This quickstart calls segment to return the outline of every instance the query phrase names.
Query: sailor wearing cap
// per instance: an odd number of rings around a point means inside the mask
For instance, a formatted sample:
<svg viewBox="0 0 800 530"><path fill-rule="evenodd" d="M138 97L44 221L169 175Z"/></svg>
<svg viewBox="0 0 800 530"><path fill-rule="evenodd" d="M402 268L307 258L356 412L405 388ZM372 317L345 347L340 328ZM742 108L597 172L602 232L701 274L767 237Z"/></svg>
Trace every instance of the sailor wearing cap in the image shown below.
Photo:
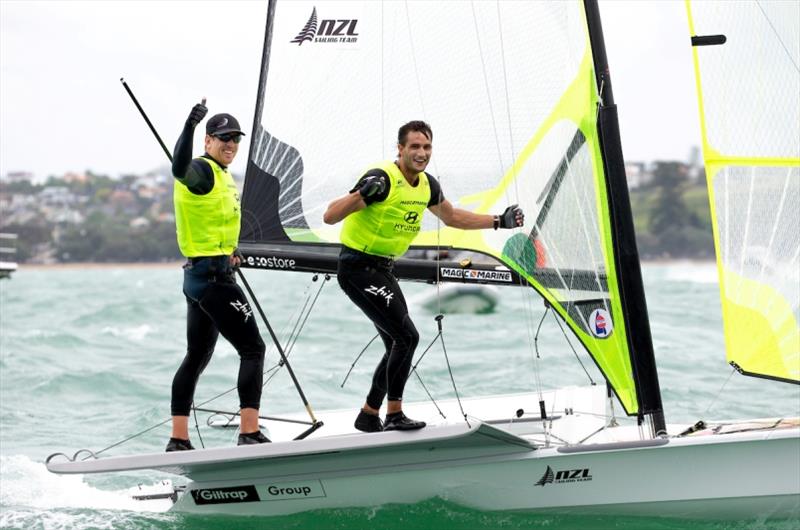
<svg viewBox="0 0 800 530"><path fill-rule="evenodd" d="M260 405L265 345L261 337L251 308L242 290L235 282L234 269L241 261L235 253L238 242L241 215L238 191L228 168L235 158L243 133L237 120L232 115L223 113L212 116L206 123L205 154L192 159L192 144L195 127L202 121L207 112L205 101L193 107L175 148L172 170L175 181L173 193L178 244L181 252L187 259L184 269L183 291L187 301L187 352L173 379L171 404L172 422L172 435L166 448L167 452L194 449L189 441L188 422L197 382L213 353L218 336L222 334L236 349L240 358L238 385L241 413L241 433L238 440L239 445L270 442L259 430L258 415Z"/></svg>

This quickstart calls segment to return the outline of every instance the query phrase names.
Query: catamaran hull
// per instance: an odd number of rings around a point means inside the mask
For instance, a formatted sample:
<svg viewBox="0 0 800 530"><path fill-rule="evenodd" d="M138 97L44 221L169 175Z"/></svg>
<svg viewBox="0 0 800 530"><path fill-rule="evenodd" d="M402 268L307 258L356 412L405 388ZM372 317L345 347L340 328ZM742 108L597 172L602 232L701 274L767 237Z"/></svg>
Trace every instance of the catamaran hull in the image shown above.
<svg viewBox="0 0 800 530"><path fill-rule="evenodd" d="M364 454L323 454L305 457L302 463L295 459L254 461L241 468L231 467L196 477L172 509L195 513L222 513L242 515L280 515L316 509L372 506L395 503L414 503L435 497L480 510L544 511L566 513L629 514L694 518L737 519L759 517L800 518L800 432L794 429L770 434L748 433L606 444L576 450L551 448L469 456L471 451L455 448L387 447L385 451L369 451Z"/></svg>

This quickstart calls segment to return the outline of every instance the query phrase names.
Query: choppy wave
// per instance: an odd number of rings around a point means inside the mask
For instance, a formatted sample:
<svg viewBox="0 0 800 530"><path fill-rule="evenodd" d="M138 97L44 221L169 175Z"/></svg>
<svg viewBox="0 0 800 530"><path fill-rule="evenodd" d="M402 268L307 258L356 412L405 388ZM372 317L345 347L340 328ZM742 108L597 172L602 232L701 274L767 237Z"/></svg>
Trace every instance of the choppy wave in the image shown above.
<svg viewBox="0 0 800 530"><path fill-rule="evenodd" d="M120 337L134 341L141 341L148 337L153 331L158 329L153 326L146 324L132 327L127 327L107 326L101 329L101 333L110 335L116 337Z"/></svg>
<svg viewBox="0 0 800 530"><path fill-rule="evenodd" d="M103 448L168 418L170 383L185 349L185 303L180 292L179 274L171 270L66 270L21 271L0 290L3 314L0 320L0 423L0 528L226 529L262 526L249 518L196 516L147 511L148 507L128 497L128 488L143 476L54 476L36 459L53 452L82 447ZM714 264L662 264L643 268L652 330L667 419L676 422L693 422L697 419L797 415L800 390L734 375L725 362ZM443 322L448 356L461 395L475 395L535 389L530 367L538 363L545 387L589 383L555 322L545 320L538 343L541 359L535 363L528 335L526 311L522 294L504 291L494 315L448 315ZM793 528L793 522L722 524L650 519L479 512L436 499L409 506L330 510L269 519L269 527L300 529L460 529L583 528L720 530L730 528ZM374 344L365 352L344 388L338 386L358 353L376 331L337 288L325 289L291 352L291 364L313 408L360 407L383 347ZM265 272L248 276L266 312L285 345L295 307L302 304L307 276ZM195 398L200 402L234 388L239 356L221 337L215 355L200 380ZM441 345L436 343L420 365L420 375L437 399L454 395ZM270 414L303 410L293 384L284 369L264 390L264 407ZM117 450L135 452L162 450L168 436L168 425L133 439ZM412 308L412 316L421 335L419 355L438 332L431 314ZM202 433L209 445L232 443L230 432ZM427 399L419 382L413 377L407 388L408 400ZM226 410L237 407L235 390L211 404ZM409 299L430 286L404 283L403 289ZM278 355L271 347L266 366L274 366Z"/></svg>
<svg viewBox="0 0 800 530"><path fill-rule="evenodd" d="M4 507L3 516L7 515L7 507L12 507L16 510L45 510L62 508L104 510L154 511L162 512L169 508L169 503L149 504L132 499L127 489L118 491L109 491L98 489L86 483L82 475L56 475L49 472L43 463L33 461L22 454L12 456L0 456L0 476L2 476L2 488L0 488L0 503ZM3 528L9 527L3 524Z"/></svg>

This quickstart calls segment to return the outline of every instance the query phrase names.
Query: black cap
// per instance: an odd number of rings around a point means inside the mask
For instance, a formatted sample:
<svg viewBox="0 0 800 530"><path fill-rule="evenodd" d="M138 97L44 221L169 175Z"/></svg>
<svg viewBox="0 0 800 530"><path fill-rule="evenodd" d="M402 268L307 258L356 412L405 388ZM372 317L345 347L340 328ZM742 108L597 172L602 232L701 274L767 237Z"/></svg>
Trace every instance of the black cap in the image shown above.
<svg viewBox="0 0 800 530"><path fill-rule="evenodd" d="M220 135L228 133L237 133L242 135L246 135L240 129L239 123L232 115L225 113L213 115L206 123L206 133L209 135Z"/></svg>

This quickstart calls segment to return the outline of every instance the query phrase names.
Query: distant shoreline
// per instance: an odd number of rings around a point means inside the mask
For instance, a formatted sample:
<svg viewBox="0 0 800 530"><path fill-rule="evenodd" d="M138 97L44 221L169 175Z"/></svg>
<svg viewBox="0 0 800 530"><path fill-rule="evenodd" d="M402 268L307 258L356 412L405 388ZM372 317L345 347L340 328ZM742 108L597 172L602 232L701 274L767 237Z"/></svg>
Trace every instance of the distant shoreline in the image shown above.
<svg viewBox="0 0 800 530"><path fill-rule="evenodd" d="M179 268L183 265L184 261L176 261L172 262L74 262L66 263L34 264L22 263L18 265L18 273L19 269L34 270L63 269L97 269L120 268L149 268L153 269L168 268Z"/></svg>
<svg viewBox="0 0 800 530"><path fill-rule="evenodd" d="M79 269L142 268L154 269L175 268L181 268L185 261L175 261L173 262L79 262L63 263L41 264L31 264L23 263L19 264L17 272L21 269L30 270L43 270L62 269L66 270ZM644 260L640 263L647 266L674 265L684 264L689 265L697 265L704 264L711 265L717 262L713 259L701 259L682 258L678 259L662 259Z"/></svg>

